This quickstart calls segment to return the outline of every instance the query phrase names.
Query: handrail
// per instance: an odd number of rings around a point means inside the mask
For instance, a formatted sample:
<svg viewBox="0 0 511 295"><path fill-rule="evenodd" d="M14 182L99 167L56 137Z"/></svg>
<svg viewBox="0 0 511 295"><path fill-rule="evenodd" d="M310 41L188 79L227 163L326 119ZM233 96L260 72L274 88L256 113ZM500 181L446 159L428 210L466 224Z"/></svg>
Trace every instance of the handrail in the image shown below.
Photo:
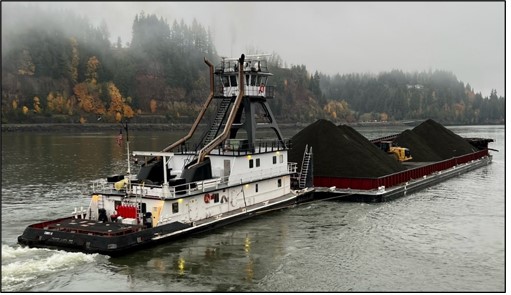
<svg viewBox="0 0 511 295"><path fill-rule="evenodd" d="M242 99L244 95L244 82L243 69L244 57L243 53L239 61L239 92L224 128L223 132L213 140L200 150L197 159L197 163L191 166L192 167L202 162L207 154L213 150L216 146L226 139L228 135L234 121L235 117L240 105L241 105Z"/></svg>
<svg viewBox="0 0 511 295"><path fill-rule="evenodd" d="M214 96L214 67L212 63L210 62L205 58L204 57L204 62L209 66L210 72L210 93L207 99L190 130L188 134L179 140L162 150L164 152L166 152L178 146L190 138L191 138L203 117L212 100Z"/></svg>

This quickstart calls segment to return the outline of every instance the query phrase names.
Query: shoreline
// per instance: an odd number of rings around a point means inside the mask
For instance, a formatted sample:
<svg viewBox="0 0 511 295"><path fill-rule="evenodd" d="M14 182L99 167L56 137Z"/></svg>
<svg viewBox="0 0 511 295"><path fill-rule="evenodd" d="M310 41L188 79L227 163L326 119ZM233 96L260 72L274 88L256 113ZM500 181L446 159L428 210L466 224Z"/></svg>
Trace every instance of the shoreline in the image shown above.
<svg viewBox="0 0 511 295"><path fill-rule="evenodd" d="M1 127L2 133L15 132L96 132L110 132L113 130L117 130L124 127L119 123L88 123L84 124L78 123L30 123L26 124L2 124ZM185 131L191 129L192 123L129 123L129 130L140 131L157 131L180 130ZM309 124L304 123L279 123L280 128L303 128ZM199 128L207 126L205 124L199 124Z"/></svg>
<svg viewBox="0 0 511 295"><path fill-rule="evenodd" d="M89 123L85 124L75 123L41 123L33 124L2 124L2 133L5 132L91 132L110 131L119 129L124 127L119 123ZM192 124L151 124L133 123L129 125L129 130L135 130L144 131L157 130L162 131L171 129L172 130L185 130Z"/></svg>
<svg viewBox="0 0 511 295"><path fill-rule="evenodd" d="M28 123L24 124L1 124L1 133L16 132L96 132L117 130L123 126L119 123L87 123L83 124L79 123ZM146 131L189 130L193 123L130 123L129 126L130 130ZM363 122L349 123L333 122L337 125L344 124L353 127L376 127L399 126L415 127L423 121L409 122L397 121L395 122ZM280 129L297 128L303 129L312 123L296 122L298 123L279 123ZM462 126L467 124L442 124L445 126ZM502 125L500 124L478 124L481 125ZM199 124L199 127L203 127L207 124Z"/></svg>

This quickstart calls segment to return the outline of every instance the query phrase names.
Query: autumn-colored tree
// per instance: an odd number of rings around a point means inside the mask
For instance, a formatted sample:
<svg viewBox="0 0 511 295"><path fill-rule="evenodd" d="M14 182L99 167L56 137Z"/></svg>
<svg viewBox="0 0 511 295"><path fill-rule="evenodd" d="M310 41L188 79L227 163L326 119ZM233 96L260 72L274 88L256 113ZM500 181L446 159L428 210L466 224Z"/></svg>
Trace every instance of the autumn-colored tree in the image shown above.
<svg viewBox="0 0 511 295"><path fill-rule="evenodd" d="M91 93L89 91L89 86L83 82L78 84L73 88L75 96L77 97L78 103L80 108L89 113L91 112L97 114L105 114L106 110L103 104L99 98L99 94L97 92ZM91 87L94 89L96 87Z"/></svg>
<svg viewBox="0 0 511 295"><path fill-rule="evenodd" d="M351 111L346 101L342 100L343 101L330 101L325 105L323 109L327 114L328 115L334 119L342 119L346 120L346 119L351 113Z"/></svg>
<svg viewBox="0 0 511 295"><path fill-rule="evenodd" d="M128 118L132 118L134 115L135 114L133 110L130 105L125 104L124 106L123 104L123 112L124 116Z"/></svg>
<svg viewBox="0 0 511 295"><path fill-rule="evenodd" d="M50 92L47 96L46 101L47 99L47 107L48 111L53 112L55 111L54 99L55 99L53 92Z"/></svg>
<svg viewBox="0 0 511 295"><path fill-rule="evenodd" d="M155 99L151 99L150 103L150 107L151 113L155 113L157 109L157 101Z"/></svg>
<svg viewBox="0 0 511 295"><path fill-rule="evenodd" d="M120 112L116 112L115 115L115 119L118 123L119 122L122 120L122 116Z"/></svg>
<svg viewBox="0 0 511 295"><path fill-rule="evenodd" d="M108 110L109 114L115 115L116 121L120 121L123 117L131 118L135 115L132 109L128 104L128 102L131 101L131 97L128 97L128 99L124 99L121 94L119 90L114 83L110 82L107 84L108 94L110 97L110 106Z"/></svg>
<svg viewBox="0 0 511 295"><path fill-rule="evenodd" d="M36 95L33 99L34 111L36 113L40 113L42 109L41 110L40 101L39 99Z"/></svg>
<svg viewBox="0 0 511 295"><path fill-rule="evenodd" d="M104 105L99 96L99 93L97 92L93 93L92 93L94 109L94 111L93 111L95 114L102 115L106 113L106 109Z"/></svg>
<svg viewBox="0 0 511 295"><path fill-rule="evenodd" d="M29 110L29 108L25 106L23 106L22 110L23 114L26 114L24 115L28 114Z"/></svg>
<svg viewBox="0 0 511 295"><path fill-rule="evenodd" d="M17 99L13 99L15 100L12 100L12 109L15 110L17 109L18 105Z"/></svg>
<svg viewBox="0 0 511 295"><path fill-rule="evenodd" d="M100 65L100 63L96 56L91 56L93 57L90 57L87 63L87 72L86 74L87 78L87 82L93 85L95 85L97 84L98 74L97 76L97 71Z"/></svg>
<svg viewBox="0 0 511 295"><path fill-rule="evenodd" d="M113 115L114 115L118 112L122 112L123 108L123 99L121 94L117 87L116 87L114 83L110 82L107 84L108 94L110 97L110 106L108 112Z"/></svg>
<svg viewBox="0 0 511 295"><path fill-rule="evenodd" d="M61 114L68 113L69 113L69 104L68 100L66 100L62 94L63 93L56 92L56 93L52 91L48 94L47 99L47 107L50 112L61 113Z"/></svg>
<svg viewBox="0 0 511 295"><path fill-rule="evenodd" d="M77 98L79 106L82 109L86 112L92 112L94 107L92 100L93 99L91 95L89 95L86 83L82 82L74 86L73 90L75 95Z"/></svg>

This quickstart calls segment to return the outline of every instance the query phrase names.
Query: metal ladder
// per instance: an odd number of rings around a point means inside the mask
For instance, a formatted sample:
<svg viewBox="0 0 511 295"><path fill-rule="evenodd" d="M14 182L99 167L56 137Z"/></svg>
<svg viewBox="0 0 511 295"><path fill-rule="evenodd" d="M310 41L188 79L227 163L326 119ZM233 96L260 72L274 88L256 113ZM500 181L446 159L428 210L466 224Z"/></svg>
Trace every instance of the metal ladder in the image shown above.
<svg viewBox="0 0 511 295"><path fill-rule="evenodd" d="M213 123L205 136L203 141L202 142L202 146L205 146L210 142L216 137L221 126L228 109L231 104L232 98L230 97L225 97L221 102L215 118L213 122Z"/></svg>
<svg viewBox="0 0 511 295"><path fill-rule="evenodd" d="M312 157L312 147L309 148L308 145L306 145L302 162L302 165L299 178L299 188L302 189L306 187L307 177L310 165L310 161Z"/></svg>

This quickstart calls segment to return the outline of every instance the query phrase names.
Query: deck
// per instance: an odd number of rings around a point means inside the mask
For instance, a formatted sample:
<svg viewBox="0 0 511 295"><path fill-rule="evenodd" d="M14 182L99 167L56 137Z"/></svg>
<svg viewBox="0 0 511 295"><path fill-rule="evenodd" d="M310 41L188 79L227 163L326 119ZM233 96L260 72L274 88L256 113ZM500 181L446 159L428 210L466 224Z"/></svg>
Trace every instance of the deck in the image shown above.
<svg viewBox="0 0 511 295"><path fill-rule="evenodd" d="M83 219L67 219L65 220L61 220L56 223L53 223L46 226L45 229L64 232L84 234L90 235L109 236L117 236L140 231L146 227L139 225L126 224L114 222L101 222L93 220Z"/></svg>

